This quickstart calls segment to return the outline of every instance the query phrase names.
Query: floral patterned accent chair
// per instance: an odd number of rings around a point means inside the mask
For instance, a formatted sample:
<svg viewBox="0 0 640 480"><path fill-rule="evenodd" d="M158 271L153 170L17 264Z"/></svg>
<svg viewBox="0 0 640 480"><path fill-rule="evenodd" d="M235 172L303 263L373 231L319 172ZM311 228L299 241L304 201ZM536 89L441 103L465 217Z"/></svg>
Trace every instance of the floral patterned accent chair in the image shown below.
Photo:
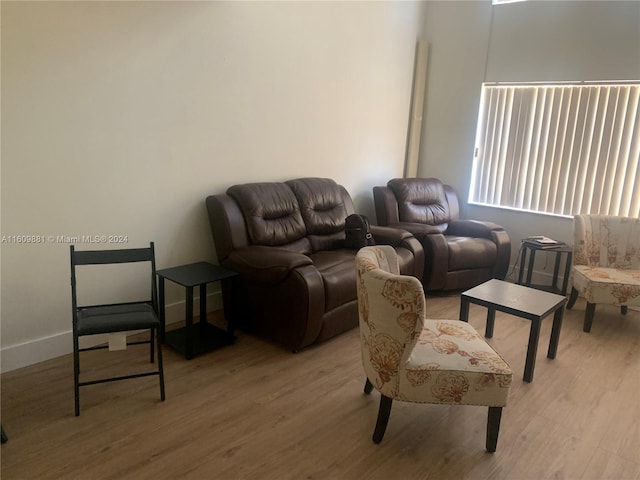
<svg viewBox="0 0 640 480"><path fill-rule="evenodd" d="M584 297L587 303L583 327L584 332L590 332L594 316L596 304L606 304L620 306L622 314L626 314L629 306L640 307L640 219L635 218L599 215L583 215L574 215L574 251L571 278L572 288L567 308L572 308L578 296Z"/></svg>
<svg viewBox="0 0 640 480"><path fill-rule="evenodd" d="M367 378L364 390L368 395L375 387L381 394L378 416L373 436L374 443L379 443L384 436L393 400L419 403L488 406L486 448L487 452L496 452L502 409L506 405L513 374L511 368L468 323L458 320L425 319L426 303L422 283L414 277L399 274L397 256L391 247L380 245L361 249L356 256L358 304L362 359Z"/></svg>

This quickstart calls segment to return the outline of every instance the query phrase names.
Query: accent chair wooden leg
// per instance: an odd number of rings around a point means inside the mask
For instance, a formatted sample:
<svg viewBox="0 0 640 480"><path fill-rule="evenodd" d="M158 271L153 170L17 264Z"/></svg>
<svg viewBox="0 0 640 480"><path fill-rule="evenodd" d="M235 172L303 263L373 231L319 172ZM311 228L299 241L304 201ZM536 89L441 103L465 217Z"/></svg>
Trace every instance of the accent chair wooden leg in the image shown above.
<svg viewBox="0 0 640 480"><path fill-rule="evenodd" d="M584 332L590 332L594 316L596 304L587 302L587 305L585 313L583 329Z"/></svg>
<svg viewBox="0 0 640 480"><path fill-rule="evenodd" d="M373 386L369 379L367 377L366 382L364 388L364 392L365 394L369 394L372 392L373 388Z"/></svg>
<svg viewBox="0 0 640 480"><path fill-rule="evenodd" d="M488 412L487 426L486 439L486 451L493 454L496 450L499 432L502 411L502 407L489 407Z"/></svg>
<svg viewBox="0 0 640 480"><path fill-rule="evenodd" d="M379 444L382 440L384 436L390 414L392 403L392 399L383 395L381 395L379 410L376 424L373 436L373 443Z"/></svg>
<svg viewBox="0 0 640 480"><path fill-rule="evenodd" d="M624 305L622 306L621 307L621 312L624 316L625 315L628 313L628 306Z"/></svg>
<svg viewBox="0 0 640 480"><path fill-rule="evenodd" d="M574 305L578 297L578 293L577 289L574 288L576 287L572 287L572 289L568 302L566 306L567 309L571 309Z"/></svg>

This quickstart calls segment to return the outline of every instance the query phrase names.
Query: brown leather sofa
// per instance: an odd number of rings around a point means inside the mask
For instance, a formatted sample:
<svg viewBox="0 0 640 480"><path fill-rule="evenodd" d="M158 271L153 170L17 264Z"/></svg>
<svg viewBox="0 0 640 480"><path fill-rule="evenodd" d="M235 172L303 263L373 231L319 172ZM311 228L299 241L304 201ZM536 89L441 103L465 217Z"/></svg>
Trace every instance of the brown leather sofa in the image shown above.
<svg viewBox="0 0 640 480"><path fill-rule="evenodd" d="M434 178L397 178L389 181L386 186L378 186L373 188L375 207L378 224L404 229L414 234L421 242L425 251L425 263L423 283L426 290L455 290L469 288L492 278L503 279L507 273L510 259L511 247L510 237L503 227L491 222L459 219L459 205L456 193L451 187Z"/></svg>
<svg viewBox="0 0 640 480"><path fill-rule="evenodd" d="M301 178L281 183L252 183L232 186L223 194L209 196L206 200L210 223L220 264L240 273L240 280L234 289L233 300L232 311L239 312L239 326L245 330L278 342L295 351L342 333L358 325L355 259L356 250L344 248L345 218L354 211L352 199L344 188L331 179L315 178ZM376 243L393 245L399 256L401 273L421 278L424 264L424 254L420 242L409 233L398 229L371 226Z"/></svg>

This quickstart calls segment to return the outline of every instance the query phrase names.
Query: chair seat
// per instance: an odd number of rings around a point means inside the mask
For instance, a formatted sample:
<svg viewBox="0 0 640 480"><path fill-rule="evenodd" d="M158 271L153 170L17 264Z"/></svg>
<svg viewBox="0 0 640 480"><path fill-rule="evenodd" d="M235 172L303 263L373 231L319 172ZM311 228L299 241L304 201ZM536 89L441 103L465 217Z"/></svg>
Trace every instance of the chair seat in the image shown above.
<svg viewBox="0 0 640 480"><path fill-rule="evenodd" d="M507 363L477 332L472 326L465 322L457 320L439 320L427 319L414 348L410 354L405 367L405 374L400 379L400 390L403 396L402 400L421 403L461 404L491 406L502 406L506 405L513 372Z"/></svg>
<svg viewBox="0 0 640 480"><path fill-rule="evenodd" d="M150 304L146 303L135 303L131 304L126 304L92 307L83 308L79 310L77 322L77 335L91 335L141 329L158 328L160 323Z"/></svg>
<svg viewBox="0 0 640 480"><path fill-rule="evenodd" d="M598 304L598 303L615 305L640 306L640 270L624 269L582 265L574 265L573 274L573 286L589 303Z"/></svg>

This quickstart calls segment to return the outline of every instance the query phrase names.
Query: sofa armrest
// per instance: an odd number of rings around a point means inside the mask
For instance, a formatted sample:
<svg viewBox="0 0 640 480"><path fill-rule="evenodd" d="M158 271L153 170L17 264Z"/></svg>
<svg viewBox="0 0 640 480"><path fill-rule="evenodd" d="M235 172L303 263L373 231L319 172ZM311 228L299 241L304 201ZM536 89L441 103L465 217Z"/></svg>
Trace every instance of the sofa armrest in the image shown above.
<svg viewBox="0 0 640 480"><path fill-rule="evenodd" d="M424 249L420 241L410 232L399 228L378 226L372 225L371 229L376 245L388 245L397 248L402 248L410 251L413 257L413 271L407 273L416 277L422 280L424 269Z"/></svg>
<svg viewBox="0 0 640 480"><path fill-rule="evenodd" d="M253 246L231 252L224 266L233 269L246 279L262 285L273 285L281 282L289 275L291 271L304 266L313 265L312 261L308 256L294 252L278 248L265 246Z"/></svg>
<svg viewBox="0 0 640 480"><path fill-rule="evenodd" d="M372 225L371 224L370 229L376 244L395 246L400 246L405 239L414 237L410 232L398 228Z"/></svg>
<svg viewBox="0 0 640 480"><path fill-rule="evenodd" d="M237 203L229 196L225 194L213 195L206 198L206 205L208 213L210 225L214 240L218 261L224 262L232 251L241 248L245 248L249 245L246 231L246 227L243 215Z"/></svg>
<svg viewBox="0 0 640 480"><path fill-rule="evenodd" d="M383 226L388 226L398 222L399 218L398 206L396 198L392 191L386 186L374 186L373 189L374 202L376 214L377 224Z"/></svg>

